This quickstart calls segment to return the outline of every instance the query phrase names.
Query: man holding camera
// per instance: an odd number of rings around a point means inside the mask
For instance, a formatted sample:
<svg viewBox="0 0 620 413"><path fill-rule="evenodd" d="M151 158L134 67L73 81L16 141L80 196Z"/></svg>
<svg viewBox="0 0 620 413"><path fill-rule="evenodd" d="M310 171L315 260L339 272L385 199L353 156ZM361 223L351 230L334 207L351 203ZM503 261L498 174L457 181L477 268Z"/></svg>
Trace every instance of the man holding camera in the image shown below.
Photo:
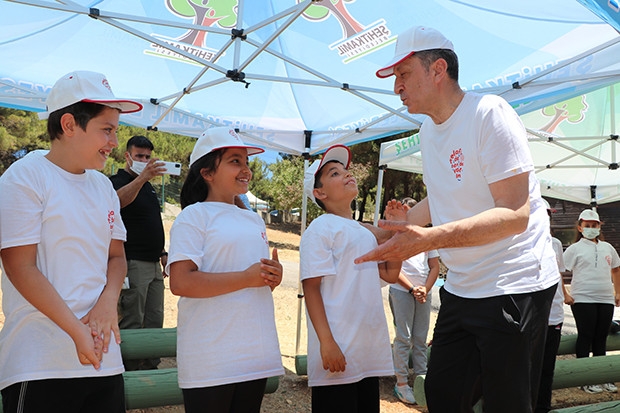
<svg viewBox="0 0 620 413"><path fill-rule="evenodd" d="M124 245L127 262L127 279L120 296L119 308L120 318L119 325L120 329L163 328L164 289L164 274L161 269L166 267L167 253L164 248L165 238L159 203L155 190L149 181L154 177L163 175L166 170L163 162L150 157L154 147L151 141L143 136L134 136L127 141L125 156L126 167L110 178L120 200L121 216L127 230L127 240ZM147 360L124 360L125 370L137 370L156 369L161 359L151 359Z"/></svg>

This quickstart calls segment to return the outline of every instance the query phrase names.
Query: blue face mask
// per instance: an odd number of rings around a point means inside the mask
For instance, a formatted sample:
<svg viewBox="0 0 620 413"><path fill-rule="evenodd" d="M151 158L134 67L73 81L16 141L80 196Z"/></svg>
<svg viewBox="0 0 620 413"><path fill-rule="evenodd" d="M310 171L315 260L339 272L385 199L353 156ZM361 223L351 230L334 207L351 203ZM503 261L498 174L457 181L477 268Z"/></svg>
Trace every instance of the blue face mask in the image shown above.
<svg viewBox="0 0 620 413"><path fill-rule="evenodd" d="M596 238L600 235L600 229L598 228L583 228L582 231L583 236L588 239L592 240Z"/></svg>

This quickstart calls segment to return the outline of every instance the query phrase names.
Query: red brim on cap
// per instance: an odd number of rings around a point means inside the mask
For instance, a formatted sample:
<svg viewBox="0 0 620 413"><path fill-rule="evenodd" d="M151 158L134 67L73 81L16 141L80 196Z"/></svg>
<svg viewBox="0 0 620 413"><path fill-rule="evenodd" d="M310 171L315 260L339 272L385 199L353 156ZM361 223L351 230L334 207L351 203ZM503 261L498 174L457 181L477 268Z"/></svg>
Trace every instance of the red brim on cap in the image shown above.
<svg viewBox="0 0 620 413"><path fill-rule="evenodd" d="M416 52L411 52L403 56L403 55L394 57L384 68L380 69L376 72L376 76L380 78L386 78L392 76L394 73L394 67L402 62L414 54Z"/></svg>

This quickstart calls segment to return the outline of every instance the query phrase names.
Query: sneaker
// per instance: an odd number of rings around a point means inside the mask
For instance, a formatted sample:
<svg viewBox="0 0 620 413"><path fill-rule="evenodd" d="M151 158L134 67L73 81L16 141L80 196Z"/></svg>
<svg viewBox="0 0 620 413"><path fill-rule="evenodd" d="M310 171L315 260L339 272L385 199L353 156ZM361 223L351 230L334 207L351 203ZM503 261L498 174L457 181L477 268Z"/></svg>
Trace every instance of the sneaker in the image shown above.
<svg viewBox="0 0 620 413"><path fill-rule="evenodd" d="M415 404L416 402L411 387L408 385L401 386L395 385L394 388L394 393L397 398L401 401L408 404Z"/></svg>
<svg viewBox="0 0 620 413"><path fill-rule="evenodd" d="M617 386L613 383L605 383L600 386L602 387L604 391L615 393L619 390L618 389Z"/></svg>
<svg viewBox="0 0 620 413"><path fill-rule="evenodd" d="M599 385L585 385L587 386L582 386L582 390L588 393L592 394L599 393L603 392L603 388Z"/></svg>

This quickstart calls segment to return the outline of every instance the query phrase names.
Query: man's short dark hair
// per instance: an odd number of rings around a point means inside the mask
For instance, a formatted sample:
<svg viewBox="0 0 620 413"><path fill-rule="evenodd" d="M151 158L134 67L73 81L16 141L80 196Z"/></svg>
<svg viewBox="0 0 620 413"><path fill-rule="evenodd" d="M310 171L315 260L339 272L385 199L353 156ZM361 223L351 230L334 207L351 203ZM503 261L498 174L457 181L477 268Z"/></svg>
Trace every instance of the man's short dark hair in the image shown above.
<svg viewBox="0 0 620 413"><path fill-rule="evenodd" d="M453 80L458 82L459 70L458 57L454 51L447 49L431 49L418 52L413 56L417 56L420 60L424 68L428 70L431 64L440 58L445 60L447 64L447 75Z"/></svg>
<svg viewBox="0 0 620 413"><path fill-rule="evenodd" d="M137 148L148 149L152 151L154 150L154 146L150 140L146 137L141 135L136 135L131 138L127 141L126 148L127 151L130 151L130 148L135 147Z"/></svg>

